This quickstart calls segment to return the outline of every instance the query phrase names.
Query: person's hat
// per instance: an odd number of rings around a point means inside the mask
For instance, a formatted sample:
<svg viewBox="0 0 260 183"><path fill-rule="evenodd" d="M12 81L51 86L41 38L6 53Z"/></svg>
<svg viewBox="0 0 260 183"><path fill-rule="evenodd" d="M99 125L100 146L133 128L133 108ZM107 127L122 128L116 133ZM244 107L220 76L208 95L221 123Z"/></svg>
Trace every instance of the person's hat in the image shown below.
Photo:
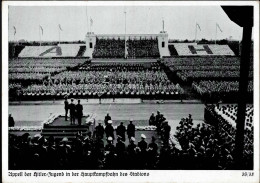
<svg viewBox="0 0 260 183"><path fill-rule="evenodd" d="M108 124L112 124L112 120L108 120Z"/></svg>
<svg viewBox="0 0 260 183"><path fill-rule="evenodd" d="M90 140L89 139L89 137L87 135L84 139L84 141Z"/></svg>
<svg viewBox="0 0 260 183"><path fill-rule="evenodd" d="M136 140L134 139L136 138L132 137L129 139L134 142Z"/></svg>
<svg viewBox="0 0 260 183"><path fill-rule="evenodd" d="M141 138L145 139L147 137L143 134L141 134Z"/></svg>
<svg viewBox="0 0 260 183"><path fill-rule="evenodd" d="M61 142L68 142L68 138L66 137L64 137Z"/></svg>
<svg viewBox="0 0 260 183"><path fill-rule="evenodd" d="M112 136L108 137L108 139L106 140L111 141L114 139L111 137Z"/></svg>

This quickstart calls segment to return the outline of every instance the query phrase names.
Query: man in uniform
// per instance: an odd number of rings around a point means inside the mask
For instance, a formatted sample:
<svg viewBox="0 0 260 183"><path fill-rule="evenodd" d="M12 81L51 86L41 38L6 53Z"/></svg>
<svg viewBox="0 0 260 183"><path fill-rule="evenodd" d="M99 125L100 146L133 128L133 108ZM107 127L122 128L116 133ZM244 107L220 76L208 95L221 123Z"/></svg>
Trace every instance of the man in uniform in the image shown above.
<svg viewBox="0 0 260 183"><path fill-rule="evenodd" d="M155 125L155 121L156 119L154 115L154 113L152 113L152 115L150 117L149 121L149 125Z"/></svg>
<svg viewBox="0 0 260 183"><path fill-rule="evenodd" d="M11 114L9 114L8 123L9 121L9 127L14 127L15 123L13 118Z"/></svg>
<svg viewBox="0 0 260 183"><path fill-rule="evenodd" d="M81 122L83 114L83 107L80 103L80 100L78 100L78 104L76 106L76 112L79 126L81 126Z"/></svg>
<svg viewBox="0 0 260 183"><path fill-rule="evenodd" d="M70 114L70 118L71 124L75 124L75 104L73 103L74 99L71 99L71 103L69 105Z"/></svg>
<svg viewBox="0 0 260 183"><path fill-rule="evenodd" d="M121 122L119 126L118 126L116 130L118 137L119 135L122 139L122 141L125 141L125 136L126 128L123 124L123 122Z"/></svg>
<svg viewBox="0 0 260 183"><path fill-rule="evenodd" d="M65 121L68 121L67 118L69 108L69 104L66 96L64 103L65 107L64 106L65 112Z"/></svg>
<svg viewBox="0 0 260 183"><path fill-rule="evenodd" d="M165 123L163 129L164 142L168 144L170 136L171 127L168 125L168 121L163 122Z"/></svg>
<svg viewBox="0 0 260 183"><path fill-rule="evenodd" d="M131 123L134 121L131 119L130 118L130 123L127 128L127 134L130 141L131 137L135 137L135 125Z"/></svg>
<svg viewBox="0 0 260 183"><path fill-rule="evenodd" d="M111 120L111 117L108 112L106 117L105 115L104 123L105 121L105 125L107 125L109 120Z"/></svg>
<svg viewBox="0 0 260 183"><path fill-rule="evenodd" d="M112 120L110 120L109 119L108 124L105 128L106 137L109 138L107 137L112 137L114 140L114 129L112 125Z"/></svg>
<svg viewBox="0 0 260 183"><path fill-rule="evenodd" d="M140 148L142 152L145 152L147 148L147 142L145 141L146 137L144 134L141 134L141 140L142 141L138 142L138 147Z"/></svg>
<svg viewBox="0 0 260 183"><path fill-rule="evenodd" d="M105 130L103 126L102 127L101 123L100 121L98 126L96 126L96 137L99 138L103 139L104 132Z"/></svg>

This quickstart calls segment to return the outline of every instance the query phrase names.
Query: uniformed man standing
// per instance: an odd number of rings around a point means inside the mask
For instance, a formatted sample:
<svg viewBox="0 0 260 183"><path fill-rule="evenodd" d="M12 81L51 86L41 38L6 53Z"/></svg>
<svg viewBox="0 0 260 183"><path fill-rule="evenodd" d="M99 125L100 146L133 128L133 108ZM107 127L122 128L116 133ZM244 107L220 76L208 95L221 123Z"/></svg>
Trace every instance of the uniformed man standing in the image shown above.
<svg viewBox="0 0 260 183"><path fill-rule="evenodd" d="M168 121L163 122L165 123L163 129L164 143L167 143L167 145L170 137L170 135L171 127L168 125Z"/></svg>
<svg viewBox="0 0 260 183"><path fill-rule="evenodd" d="M100 121L98 126L96 126L95 130L96 128L96 137L99 138L103 139L104 134L105 130L103 126L102 127L101 123Z"/></svg>
<svg viewBox="0 0 260 183"><path fill-rule="evenodd" d="M112 119L110 115L109 114L108 112L107 115L105 117L104 122L106 126L108 123L108 121Z"/></svg>
<svg viewBox="0 0 260 183"><path fill-rule="evenodd" d="M141 140L142 141L138 142L138 147L140 148L142 152L145 152L147 148L147 142L145 141L146 137L144 134L141 134Z"/></svg>
<svg viewBox="0 0 260 183"><path fill-rule="evenodd" d="M122 121L118 127L117 127L116 131L117 135L121 137L123 142L124 140L125 142L125 136L126 128L123 124L123 123Z"/></svg>
<svg viewBox="0 0 260 183"><path fill-rule="evenodd" d="M112 137L114 140L114 129L112 125L112 120L110 120L109 119L108 124L105 128L106 137L109 138L107 137Z"/></svg>
<svg viewBox="0 0 260 183"><path fill-rule="evenodd" d="M152 115L150 117L149 121L149 125L155 125L156 118L155 117L153 112Z"/></svg>
<svg viewBox="0 0 260 183"><path fill-rule="evenodd" d="M136 125L132 124L133 120L131 118L130 123L127 128L127 134L130 141L131 137L135 137L135 126Z"/></svg>
<svg viewBox="0 0 260 183"><path fill-rule="evenodd" d="M75 124L75 104L72 102L75 100L71 99L71 103L69 105L70 114L70 118L71 124Z"/></svg>
<svg viewBox="0 0 260 183"><path fill-rule="evenodd" d="M65 105L64 110L65 108L65 121L68 121L67 117L69 108L69 104L67 100L67 98L65 98L64 105Z"/></svg>
<svg viewBox="0 0 260 183"><path fill-rule="evenodd" d="M83 111L83 107L80 103L80 100L78 100L78 104L76 106L76 113L79 126L81 126L81 121L82 123L81 119L82 121Z"/></svg>

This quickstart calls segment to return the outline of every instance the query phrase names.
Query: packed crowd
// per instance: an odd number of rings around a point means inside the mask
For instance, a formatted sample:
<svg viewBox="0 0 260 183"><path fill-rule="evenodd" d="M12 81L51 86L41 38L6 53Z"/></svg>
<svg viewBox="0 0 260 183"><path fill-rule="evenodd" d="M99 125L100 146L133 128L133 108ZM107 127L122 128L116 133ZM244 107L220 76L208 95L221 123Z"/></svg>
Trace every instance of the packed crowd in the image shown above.
<svg viewBox="0 0 260 183"><path fill-rule="evenodd" d="M205 81L193 82L192 84L192 88L198 93L203 96L203 95L208 94L206 95L218 94L235 93L237 93L239 89L239 82L237 81L216 81L212 80L214 81ZM250 81L248 87L248 92L251 93L253 92L253 81Z"/></svg>
<svg viewBox="0 0 260 183"><path fill-rule="evenodd" d="M74 67L78 65L82 64L87 60L83 59L20 59L16 60L10 60L9 65L9 80L19 80L23 81L30 80L36 80L40 81L46 79L47 79L52 75L50 74L57 73L63 71L67 69L67 67Z"/></svg>
<svg viewBox="0 0 260 183"><path fill-rule="evenodd" d="M196 71L198 70L193 71L189 70L190 71L185 71L177 72L177 76L183 80L184 81L199 79L202 79L203 77L204 81L206 77L206 79L217 78L236 78L238 79L240 75L240 72L238 71L226 71L222 70L206 71ZM249 73L249 77L252 78L253 76L253 71L250 71Z"/></svg>
<svg viewBox="0 0 260 183"><path fill-rule="evenodd" d="M211 56L213 57L185 57L163 58L162 62L180 81L178 82L183 82L187 84L190 84L194 91L199 94L202 98L206 100L217 99L217 100L229 97L230 100L234 99L237 93L239 88L240 64L240 57L234 57ZM251 95L253 92L253 59L251 56L250 63L249 74L249 78L248 93L249 91L248 99L251 100Z"/></svg>
<svg viewBox="0 0 260 183"><path fill-rule="evenodd" d="M212 65L214 66L210 65L175 65L177 66L172 66L170 67L171 71L175 72L176 71L190 71L188 70L197 71L195 70L202 71L213 71L211 70L217 71L221 70L224 71L228 71L239 70L240 68L240 66L238 65L227 65L229 66L223 65Z"/></svg>
<svg viewBox="0 0 260 183"><path fill-rule="evenodd" d="M237 112L238 106L233 104L229 104L227 105L216 105L215 110L219 115L220 115L235 128L236 127L237 117ZM253 105L247 105L246 109L245 122L245 129L247 129L251 131L251 129L253 126L253 116L254 110Z"/></svg>
<svg viewBox="0 0 260 183"><path fill-rule="evenodd" d="M199 65L218 66L225 66L230 65L228 66L240 65L240 59L239 57L235 57L217 56L213 56L211 57L180 57L168 58L164 58L163 62L166 66L170 67L171 66L195 66ZM253 58L251 58L250 63L253 64Z"/></svg>
<svg viewBox="0 0 260 183"><path fill-rule="evenodd" d="M138 40L129 40L127 41L128 49L128 58L146 58L144 57L151 58L156 58L160 57L160 55L158 47L158 40L156 39L142 39Z"/></svg>
<svg viewBox="0 0 260 183"><path fill-rule="evenodd" d="M124 58L125 52L125 40L115 39L102 39L97 38L95 48L93 54L93 58Z"/></svg>
<svg viewBox="0 0 260 183"><path fill-rule="evenodd" d="M198 125L194 127L191 117L188 118L183 118L180 122L176 129L177 131L175 136L178 140L181 146L182 152L178 154L183 163L184 169L203 169L207 170L226 169L235 169L234 164L234 144L235 146L234 135L235 131L232 126L225 122L223 119L219 121L218 127L203 123ZM252 143L247 139L252 139L252 134L250 131L246 131L246 135L244 155L244 164L242 169L253 169L253 148ZM179 157L177 155L176 159Z"/></svg>
<svg viewBox="0 0 260 183"><path fill-rule="evenodd" d="M171 128L163 115L159 111L156 115L152 114L150 118L149 123L157 126L157 132L160 137L160 141L153 137L151 138L151 142L147 142L145 134L141 134L141 140L136 143L135 126L131 119L127 127L122 122L117 128L113 128L111 117L107 115L104 121L105 125L98 124L93 133L89 132L84 136L79 132L74 139L63 138L62 140L52 136L45 138L38 134L32 137L27 132L21 136L9 135L9 169L73 169L141 169L198 170L214 170L237 169L234 166L234 137L235 129L222 118L216 117L219 123L216 126L203 123L194 125L191 114L189 117L181 119L176 129L175 137L178 141L180 148L178 148L170 139ZM244 165L240 169L253 170L253 145L252 143L253 135L252 131L246 130L245 136L244 157Z"/></svg>
<svg viewBox="0 0 260 183"><path fill-rule="evenodd" d="M160 70L161 68L159 63L155 62L145 64L133 63L129 62L129 63L93 63L86 65L83 66L79 68L79 70L90 71L128 71L141 71L147 69L156 70Z"/></svg>
<svg viewBox="0 0 260 183"><path fill-rule="evenodd" d="M112 84L101 83L97 84L61 84L43 85L39 85L35 84L21 89L21 94L26 95L65 95L70 94L85 95L89 95L98 96L103 94L112 95L156 95L160 94L167 95L174 95L183 94L183 89L177 84L175 85L171 83L166 85L158 84L142 84L138 83L134 84Z"/></svg>
<svg viewBox="0 0 260 183"><path fill-rule="evenodd" d="M121 83L126 84L130 83L131 84L141 83L146 84L146 83L151 84L149 83L155 84L155 83L159 84L160 83L165 84L170 82L167 77L167 76L164 72L160 71L143 70L141 71L119 71L117 70L112 72L110 71L66 71L58 74L52 77L53 83L72 83L70 82L76 83L76 82L88 84L96 84L105 82L106 78L108 82L113 84L114 83L119 84Z"/></svg>
<svg viewBox="0 0 260 183"><path fill-rule="evenodd" d="M212 124L216 130L217 134L216 134L224 145L225 149L225 151L229 153L232 161L228 164L232 167L231 168L236 168L232 166L233 158L232 154L234 154L235 147L235 143L236 127L232 124L230 120L225 117L220 113L216 111L221 108L223 109L221 110L227 114L229 113L225 111L232 110L230 111L234 110L232 106L231 109L227 109L227 107L222 108L223 107L216 105L207 106L205 113L205 115L208 116L204 119ZM243 169L253 169L253 155L254 150L253 141L254 137L253 136L254 132L253 128L253 124L248 126L251 126L245 128L244 141L244 146L243 157L244 167L240 167ZM251 107L250 106L247 110L246 117L247 115L250 120L250 116L254 114L253 113ZM222 162L225 163L225 161ZM245 118L248 119L247 117Z"/></svg>
<svg viewBox="0 0 260 183"><path fill-rule="evenodd" d="M89 131L85 137L79 132L74 139L69 140L66 136L62 140L51 136L47 139L39 134L31 137L29 133L26 133L21 136L9 135L9 169L52 169L56 170L63 169L160 169L169 168L164 166L165 156L164 151L169 148L169 140L171 128L166 120L160 112L158 112L154 122L160 126L161 140L163 141L163 145L161 149L159 149L159 145L156 141L156 138L152 135L151 142L147 142L145 134L141 134L141 140L136 143L136 127L131 119L130 123L126 126L122 123L114 129L111 118L108 113L104 120L105 125L104 126L100 123L96 126L93 134Z"/></svg>

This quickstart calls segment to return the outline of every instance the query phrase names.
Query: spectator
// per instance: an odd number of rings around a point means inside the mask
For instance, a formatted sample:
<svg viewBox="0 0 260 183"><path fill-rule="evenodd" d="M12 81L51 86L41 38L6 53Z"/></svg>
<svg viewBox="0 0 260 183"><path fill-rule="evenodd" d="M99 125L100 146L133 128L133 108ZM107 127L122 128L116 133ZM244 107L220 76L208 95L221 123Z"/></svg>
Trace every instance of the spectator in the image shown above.
<svg viewBox="0 0 260 183"><path fill-rule="evenodd" d="M108 112L107 115L106 114L104 121L106 126L108 123L108 121L112 119L110 115L109 114Z"/></svg>
<svg viewBox="0 0 260 183"><path fill-rule="evenodd" d="M130 142L131 138L131 137L135 137L135 125L133 123L133 119L130 119L130 124L128 124L127 130L127 134Z"/></svg>
<svg viewBox="0 0 260 183"><path fill-rule="evenodd" d="M106 137L109 138L107 137L112 137L114 141L114 129L112 125L112 120L110 120L109 119L108 124L105 128Z"/></svg>
<svg viewBox="0 0 260 183"><path fill-rule="evenodd" d="M65 121L67 121L67 117L69 108L69 104L67 100L67 98L66 96L64 103L65 108L64 106L65 112Z"/></svg>
<svg viewBox="0 0 260 183"><path fill-rule="evenodd" d="M82 123L81 119L82 121L83 111L83 107L80 103L80 100L78 100L78 104L76 106L76 114L79 126L81 126L81 121Z"/></svg>
<svg viewBox="0 0 260 183"><path fill-rule="evenodd" d="M116 131L118 136L120 136L123 142L125 141L125 136L126 128L123 124L123 123L122 121L118 127L117 127Z"/></svg>
<svg viewBox="0 0 260 183"><path fill-rule="evenodd" d="M149 125L155 125L156 121L156 119L154 115L154 113L152 113L152 115L150 117L149 121Z"/></svg>
<svg viewBox="0 0 260 183"><path fill-rule="evenodd" d="M76 110L75 112L76 108L74 102L73 104L74 99L71 99L71 103L69 104L70 116L71 125L74 124L75 124L75 116Z"/></svg>
<svg viewBox="0 0 260 183"><path fill-rule="evenodd" d="M98 126L96 126L95 130L96 128L96 137L102 139L103 139L104 134L105 130L103 126L102 127L101 123L100 121Z"/></svg>
<svg viewBox="0 0 260 183"><path fill-rule="evenodd" d="M8 119L9 123L9 127L14 127L15 126L15 122L14 119L11 114L9 114L9 118Z"/></svg>

